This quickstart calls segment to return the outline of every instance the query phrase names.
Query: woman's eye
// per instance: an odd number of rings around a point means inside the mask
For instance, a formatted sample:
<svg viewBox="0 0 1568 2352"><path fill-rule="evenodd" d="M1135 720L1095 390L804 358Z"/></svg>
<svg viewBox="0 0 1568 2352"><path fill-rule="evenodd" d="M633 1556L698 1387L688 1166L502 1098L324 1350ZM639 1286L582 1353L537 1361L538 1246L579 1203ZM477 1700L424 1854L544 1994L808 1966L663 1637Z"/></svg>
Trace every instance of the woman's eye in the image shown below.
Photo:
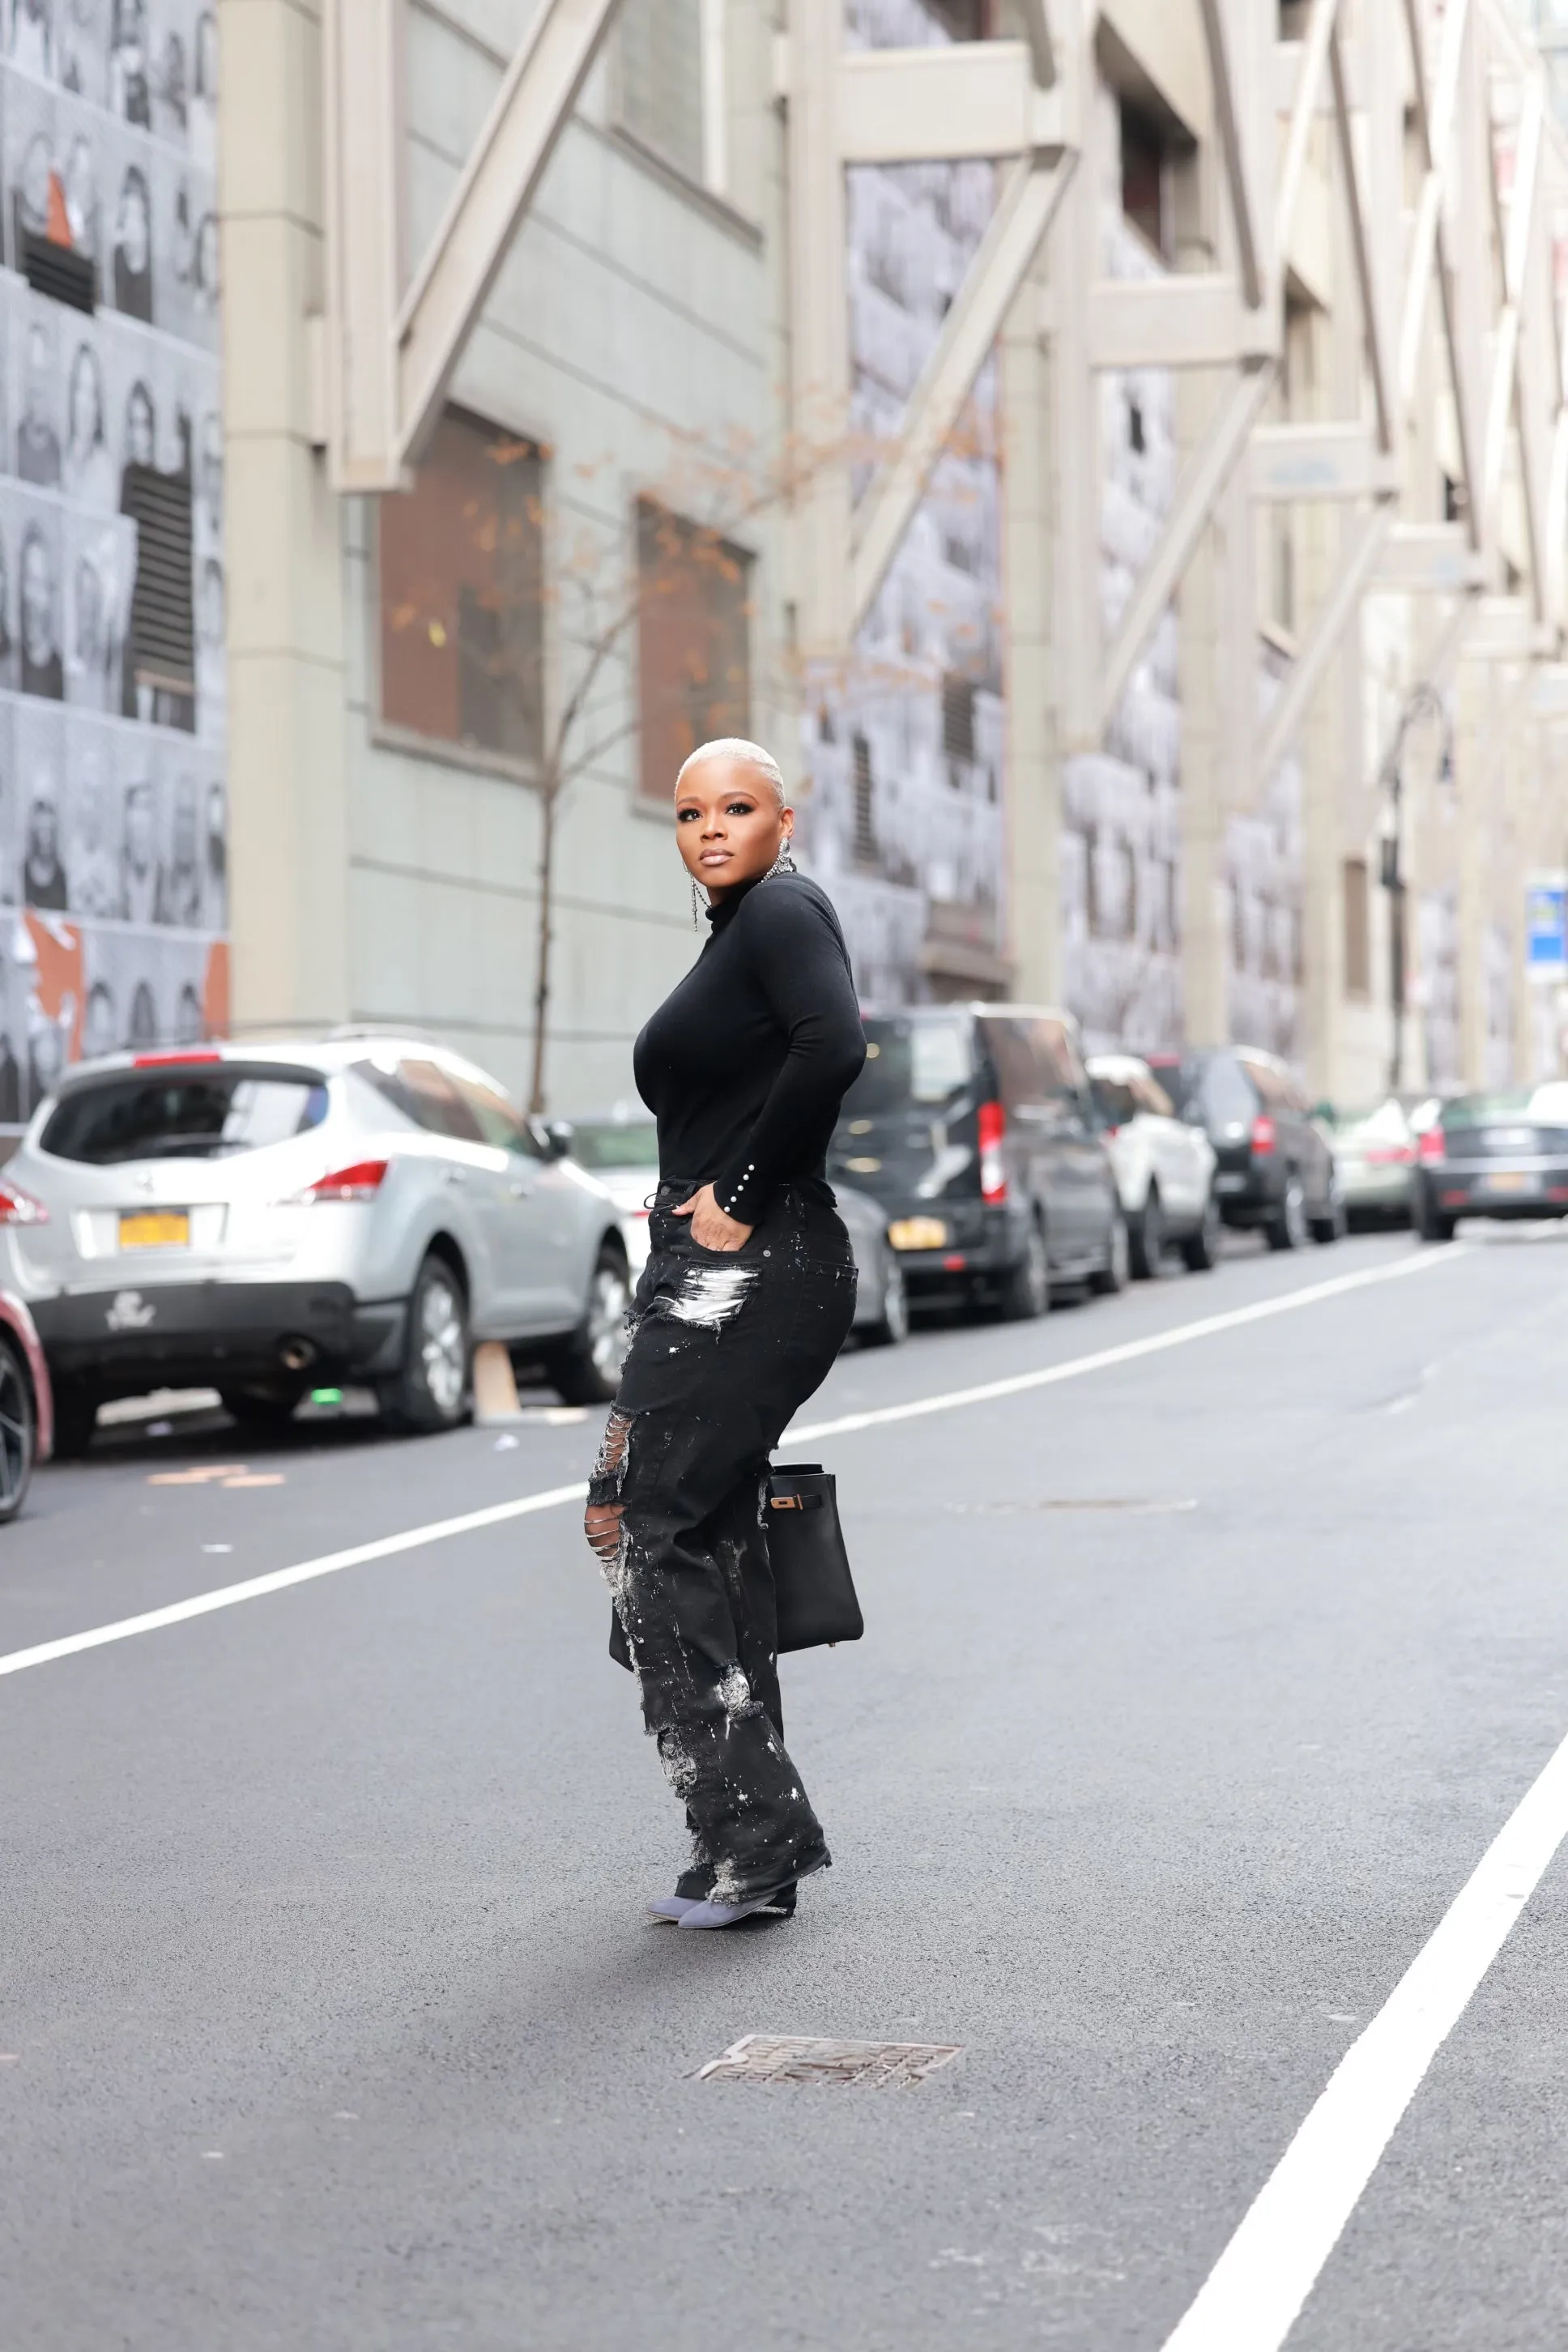
<svg viewBox="0 0 1568 2352"><path fill-rule="evenodd" d="M740 801L727 805L725 813L733 816L747 816L754 812L754 804Z"/></svg>

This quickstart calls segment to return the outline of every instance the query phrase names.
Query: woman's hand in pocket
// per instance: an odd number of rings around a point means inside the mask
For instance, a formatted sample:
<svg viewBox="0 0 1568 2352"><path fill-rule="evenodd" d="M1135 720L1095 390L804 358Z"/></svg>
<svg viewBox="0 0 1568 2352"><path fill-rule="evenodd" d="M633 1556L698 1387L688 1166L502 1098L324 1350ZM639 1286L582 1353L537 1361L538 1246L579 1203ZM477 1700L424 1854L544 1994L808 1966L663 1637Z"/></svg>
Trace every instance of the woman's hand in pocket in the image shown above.
<svg viewBox="0 0 1568 2352"><path fill-rule="evenodd" d="M676 1217L689 1217L691 1237L700 1246L718 1253L737 1253L750 1238L754 1228L732 1219L718 1206L711 1182L704 1186L671 1212Z"/></svg>

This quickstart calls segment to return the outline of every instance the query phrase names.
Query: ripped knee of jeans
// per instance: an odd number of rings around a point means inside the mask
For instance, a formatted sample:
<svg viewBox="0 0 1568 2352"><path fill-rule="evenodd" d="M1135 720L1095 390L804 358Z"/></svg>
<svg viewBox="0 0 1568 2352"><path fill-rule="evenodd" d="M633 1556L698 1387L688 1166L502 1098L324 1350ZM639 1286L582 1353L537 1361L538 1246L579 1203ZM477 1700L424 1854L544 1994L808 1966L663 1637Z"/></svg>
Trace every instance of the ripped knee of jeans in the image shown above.
<svg viewBox="0 0 1568 2352"><path fill-rule="evenodd" d="M623 1538L624 1507L617 1503L589 1503L584 1515L584 1533L589 1545L605 1569L614 1569L620 1560Z"/></svg>

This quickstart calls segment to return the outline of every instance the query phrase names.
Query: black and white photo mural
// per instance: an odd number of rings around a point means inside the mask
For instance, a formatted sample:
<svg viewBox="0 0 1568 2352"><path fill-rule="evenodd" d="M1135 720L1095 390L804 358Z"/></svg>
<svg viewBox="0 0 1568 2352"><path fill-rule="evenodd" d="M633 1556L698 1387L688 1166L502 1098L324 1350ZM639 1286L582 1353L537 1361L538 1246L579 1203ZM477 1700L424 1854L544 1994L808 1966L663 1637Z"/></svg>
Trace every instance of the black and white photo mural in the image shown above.
<svg viewBox="0 0 1568 2352"><path fill-rule="evenodd" d="M226 678L216 155L216 14L195 0L5 0L0 81L0 1130L24 1120L59 1067L85 1055L193 1042L226 1027Z"/></svg>
<svg viewBox="0 0 1568 2352"><path fill-rule="evenodd" d="M813 787L802 832L810 868L831 892L844 922L863 997L887 1002L996 993L1005 974L1004 731L1000 625L1000 509L995 366L989 362L889 569L842 675L811 682L805 748ZM889 444L993 211L996 174L989 163L854 166L846 173L854 432L868 457ZM858 47L934 46L967 30L962 0L848 0L845 37ZM857 467L857 494L869 467Z"/></svg>

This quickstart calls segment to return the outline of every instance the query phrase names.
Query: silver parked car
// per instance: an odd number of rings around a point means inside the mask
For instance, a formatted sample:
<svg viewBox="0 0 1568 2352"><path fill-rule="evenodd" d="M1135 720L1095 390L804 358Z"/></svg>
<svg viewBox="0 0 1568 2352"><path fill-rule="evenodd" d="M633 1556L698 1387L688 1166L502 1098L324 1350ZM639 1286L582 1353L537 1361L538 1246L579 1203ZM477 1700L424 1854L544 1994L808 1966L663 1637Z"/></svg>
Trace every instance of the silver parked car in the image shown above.
<svg viewBox="0 0 1568 2352"><path fill-rule="evenodd" d="M607 1113L552 1123L552 1130L566 1150L604 1183L616 1202L626 1237L632 1273L639 1275L648 1255L648 1205L659 1181L657 1124L643 1106L622 1101ZM909 1335L910 1320L901 1259L889 1242L886 1213L868 1194L837 1182L833 1186L840 1215L848 1232L858 1272L854 1331L862 1345L898 1344Z"/></svg>
<svg viewBox="0 0 1568 2352"><path fill-rule="evenodd" d="M156 1385L215 1385L238 1420L268 1426L286 1420L310 1387L350 1381L374 1386L387 1421L406 1431L452 1427L467 1412L471 1344L481 1339L522 1343L570 1402L596 1402L613 1394L625 1350L626 1245L613 1201L478 1067L424 1041L365 1035L239 1044L113 1057L73 1069L36 1114L5 1175L17 1205L4 1220L0 1282L22 1295L36 1318L56 1386L58 1454L86 1445L100 1402Z"/></svg>

